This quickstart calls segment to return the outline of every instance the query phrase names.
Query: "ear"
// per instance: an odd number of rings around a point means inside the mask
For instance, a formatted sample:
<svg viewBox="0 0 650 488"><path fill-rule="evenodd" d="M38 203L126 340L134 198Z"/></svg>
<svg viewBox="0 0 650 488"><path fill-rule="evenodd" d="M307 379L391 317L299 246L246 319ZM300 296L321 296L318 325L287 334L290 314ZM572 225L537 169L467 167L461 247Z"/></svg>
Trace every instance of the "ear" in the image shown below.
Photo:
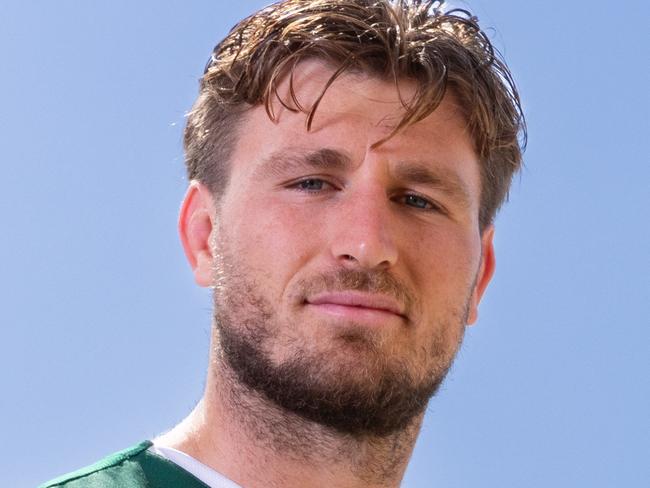
<svg viewBox="0 0 650 488"><path fill-rule="evenodd" d="M182 203L178 225L180 236L185 253L193 272L197 284L204 287L212 286L213 270L213 260L212 235L215 230L216 211L212 194L203 184L193 180L190 184Z"/></svg>
<svg viewBox="0 0 650 488"><path fill-rule="evenodd" d="M467 325L472 325L477 321L478 315L478 305L494 273L496 264L493 244L494 226L491 225L483 231L481 238L481 246L482 250L481 257L481 261L470 301L470 307L467 321Z"/></svg>

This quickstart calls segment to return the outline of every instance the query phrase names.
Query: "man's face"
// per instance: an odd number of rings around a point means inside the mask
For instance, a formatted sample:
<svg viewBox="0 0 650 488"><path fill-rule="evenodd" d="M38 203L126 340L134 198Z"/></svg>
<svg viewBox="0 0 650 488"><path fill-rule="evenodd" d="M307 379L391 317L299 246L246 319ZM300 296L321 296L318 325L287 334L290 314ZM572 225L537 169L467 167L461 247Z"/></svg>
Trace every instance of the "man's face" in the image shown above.
<svg viewBox="0 0 650 488"><path fill-rule="evenodd" d="M449 95L432 115L376 147L371 146L388 135L404 111L394 84L351 73L336 80L319 104L310 132L306 131L306 114L293 112L276 102L273 108L278 122L271 121L263 107L255 107L245 116L230 164L230 181L215 210L210 239L215 302L216 342L222 358L242 383L287 409L345 433L384 435L406 427L423 409L446 373L461 342L465 325L475 320L476 306L493 270L492 229L480 234L478 223L480 184L478 161L463 120ZM333 71L318 62L304 62L296 71L293 88L302 107L310 107ZM400 84L401 98L408 101L415 87L406 82ZM279 87L283 100L291 100L287 81Z"/></svg>

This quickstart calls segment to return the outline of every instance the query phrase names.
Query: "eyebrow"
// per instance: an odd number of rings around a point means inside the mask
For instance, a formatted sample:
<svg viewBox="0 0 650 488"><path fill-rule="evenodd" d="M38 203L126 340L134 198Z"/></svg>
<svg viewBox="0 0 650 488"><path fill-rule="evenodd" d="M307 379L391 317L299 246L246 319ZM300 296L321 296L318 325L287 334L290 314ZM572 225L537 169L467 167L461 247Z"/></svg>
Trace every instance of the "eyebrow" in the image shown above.
<svg viewBox="0 0 650 488"><path fill-rule="evenodd" d="M459 176L456 172L450 169L438 167L433 167L429 164L418 162L413 163L409 162L403 162L398 164L394 171L394 175L397 179L406 183L427 186L439 190L448 195L462 205L466 207L470 206L471 198L471 194L466 184Z"/></svg>
<svg viewBox="0 0 650 488"><path fill-rule="evenodd" d="M348 169L352 166L352 159L345 153L335 149L325 148L313 151L297 148L287 148L274 152L265 158L260 166L255 172L265 176L271 175L282 176L297 169L309 168L319 170L337 170L342 171ZM410 162L402 161L395 166L393 177L405 184L423 185L443 192L465 207L469 207L472 200L471 193L466 185L456 172L451 169L443 168L422 162Z"/></svg>
<svg viewBox="0 0 650 488"><path fill-rule="evenodd" d="M349 168L352 162L350 157L338 150L327 148L311 151L291 148L274 152L266 158L264 160L257 171L266 175L270 175L281 176L295 169L311 168L315 169L344 170Z"/></svg>

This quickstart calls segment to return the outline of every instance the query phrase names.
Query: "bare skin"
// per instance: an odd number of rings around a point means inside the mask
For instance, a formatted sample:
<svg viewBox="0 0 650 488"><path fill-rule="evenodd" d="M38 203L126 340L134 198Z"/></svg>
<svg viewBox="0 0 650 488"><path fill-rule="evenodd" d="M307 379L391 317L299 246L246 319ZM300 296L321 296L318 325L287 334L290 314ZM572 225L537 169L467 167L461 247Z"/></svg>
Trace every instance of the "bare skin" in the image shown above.
<svg viewBox="0 0 650 488"><path fill-rule="evenodd" d="M420 425L421 417L415 420L412 428L390 438L359 440L338 435L319 425L307 422L271 406L262 399L247 395L251 411L258 412L263 411L266 415L263 422L253 420L240 410L234 411L227 402L213 394L211 399L204 398L190 415L170 432L155 440L157 444L169 446L186 453L223 474L243 487L343 487L392 487L399 486L412 451ZM216 384L220 381L213 377L213 384L207 384L206 389L212 387L214 393L225 386ZM295 441L292 449L286 449L288 440Z"/></svg>
<svg viewBox="0 0 650 488"><path fill-rule="evenodd" d="M494 272L493 227L479 232L480 179L477 159L463 121L449 95L434 113L378 147L372 145L386 136L402 112L395 85L360 75L345 75L331 86L319 106L311 132L305 131L305 115L274 106L277 122L270 121L262 106L251 109L241 127L239 141L232 157L230 183L218 203L202 183L192 182L183 204L179 227L185 251L199 285L214 288L217 301L229 319L213 330L210 365L203 400L183 422L154 442L183 451L244 487L399 487L417 437L424 412L416 412L399 430L380 435L345 433L282 408L261 393L244 385L225 359L219 329L242 333L247 318L264 332L263 348L272 369L297 355L306 360L327 357L327 363L317 381L328 387L350 388L363 394L373 390L383 376L399 367L415 386L435 377L442 379L460 344L465 326L476 321L478 304ZM391 275L403 293L317 288L315 278L341 269ZM298 70L294 85L302 104L309 107L332 70L318 62L305 62ZM303 163L324 148L342 156L339 164ZM341 340L352 336L370 339L371 344ZM399 85L405 98L413 87L406 81ZM236 307L220 298L229 294L239 300ZM258 303L267 304L267 315L260 315Z"/></svg>

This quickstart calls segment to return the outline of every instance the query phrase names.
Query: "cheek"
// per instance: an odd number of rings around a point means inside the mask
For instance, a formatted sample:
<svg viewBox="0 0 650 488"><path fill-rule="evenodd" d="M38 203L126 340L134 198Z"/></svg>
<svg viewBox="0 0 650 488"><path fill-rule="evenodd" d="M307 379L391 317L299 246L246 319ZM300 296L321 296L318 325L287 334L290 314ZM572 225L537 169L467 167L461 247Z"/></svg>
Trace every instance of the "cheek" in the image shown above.
<svg viewBox="0 0 650 488"><path fill-rule="evenodd" d="M312 217L300 209L276 205L271 201L259 201L249 200L246 204L242 205L228 216L228 222L223 223L229 227L230 241L234 249L249 268L274 283L268 286L284 286L291 277L304 263L317 247L316 242L318 233Z"/></svg>
<svg viewBox="0 0 650 488"><path fill-rule="evenodd" d="M418 287L423 290L423 300L436 302L453 300L457 295L459 299L465 299L474 280L480 259L480 240L477 234L455 230L438 228L432 231L420 234L418 239L413 240L412 250L409 254L409 267Z"/></svg>

